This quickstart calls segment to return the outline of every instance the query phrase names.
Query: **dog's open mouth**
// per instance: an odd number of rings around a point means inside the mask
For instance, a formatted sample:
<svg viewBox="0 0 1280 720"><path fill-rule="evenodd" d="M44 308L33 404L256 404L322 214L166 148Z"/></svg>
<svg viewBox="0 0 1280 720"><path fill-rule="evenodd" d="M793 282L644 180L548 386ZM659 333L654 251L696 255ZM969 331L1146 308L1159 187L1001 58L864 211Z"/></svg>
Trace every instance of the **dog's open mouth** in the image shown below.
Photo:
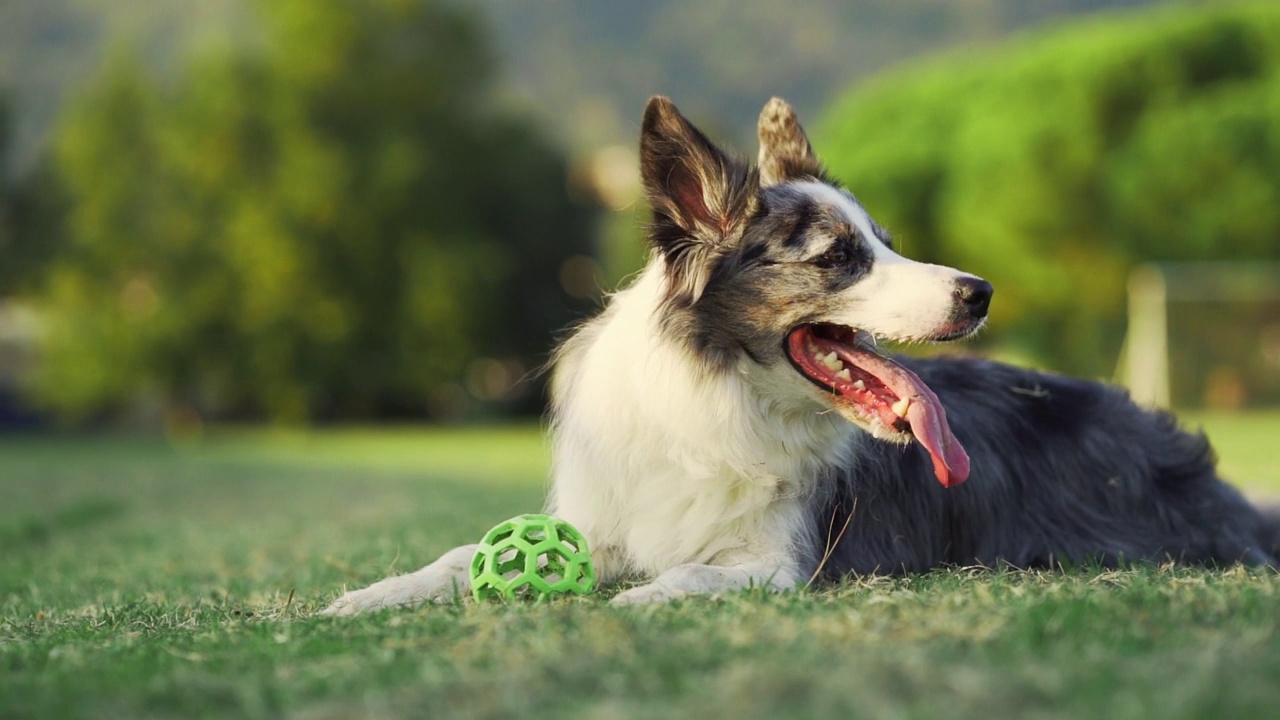
<svg viewBox="0 0 1280 720"><path fill-rule="evenodd" d="M787 355L798 370L811 381L829 393L830 403L847 418L856 423L880 430L879 434L893 437L896 433L903 441L913 436L931 455L935 476L944 487L951 487L965 481L969 472L969 457L950 430L944 409L934 392L912 371L879 353L856 331L847 327L825 324L807 324L795 328L788 334L785 345Z"/></svg>

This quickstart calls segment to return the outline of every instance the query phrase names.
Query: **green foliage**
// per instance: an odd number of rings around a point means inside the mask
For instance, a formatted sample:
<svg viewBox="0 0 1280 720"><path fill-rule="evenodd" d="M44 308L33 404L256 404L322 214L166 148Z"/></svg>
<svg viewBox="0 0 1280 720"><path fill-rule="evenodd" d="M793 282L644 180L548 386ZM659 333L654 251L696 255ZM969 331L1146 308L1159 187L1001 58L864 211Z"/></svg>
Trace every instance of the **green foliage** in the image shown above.
<svg viewBox="0 0 1280 720"><path fill-rule="evenodd" d="M1147 260L1280 260L1280 15L1274 3L1154 11L1085 22L1060 31L1025 37L998 51L955 55L880 77L842 97L824 118L817 144L835 175L847 181L875 216L897 233L907 254L973 271L995 283L991 337L1058 369L1094 375L1109 373L1122 337L1125 279L1134 263Z"/></svg>
<svg viewBox="0 0 1280 720"><path fill-rule="evenodd" d="M419 567L451 547L476 541L496 520L539 507L548 460L543 439L529 428L475 431L256 431L209 435L201 445L176 448L126 437L90 439L0 438L0 700L1 718L189 717L672 718L730 715L735 718L1264 718L1280 703L1280 574L1262 571L1141 568L1127 571L985 572L963 569L907 578L869 578L818 591L771 596L746 591L646 608L610 608L608 587L589 597L534 604L448 604L334 620L309 617L341 590ZM1206 420L1226 462L1260 471L1243 477L1280 489L1280 473L1269 444L1280 430L1280 414Z"/></svg>
<svg viewBox="0 0 1280 720"><path fill-rule="evenodd" d="M13 104L0 92L0 298L30 291L37 284L36 279L61 247L62 236L55 221L61 210L61 196L47 164L41 164L21 174L11 172L15 141Z"/></svg>
<svg viewBox="0 0 1280 720"><path fill-rule="evenodd" d="M288 0L258 3L264 40L256 52L209 49L163 84L125 56L118 56L57 134L56 167L70 197L70 249L52 268L44 297L51 323L36 389L49 405L71 417L145 397L164 408L236 417L264 414L280 420L423 413L430 394L457 381L471 358L495 357L516 368L536 365L553 331L569 320L570 302L555 283L562 261L586 249L592 213L567 199L564 161L530 126L497 112L488 95L490 64L473 21L458 11L433 3Z"/></svg>
<svg viewBox="0 0 1280 720"><path fill-rule="evenodd" d="M743 147L751 140L754 114L770 94L783 94L807 116L815 112L834 91L850 81L913 56L956 45L990 42L1016 29L1102 9L1164 2L1168 0L965 0L857 0L809 0L803 3L779 3L774 0L716 0L693 3L677 0L638 0L622 3L591 0L469 0L461 4L486 16L504 60L505 90L536 108L548 127L584 151L615 142L632 145L643 99L656 92L668 94L704 123L718 121L717 137L736 131ZM91 77L112 34L128 34L152 69L168 68L184 49L230 29L246 48L260 42L248 10L256 0L5 0L0 3L0 83L21 96L18 164L26 167L35 158L65 94Z"/></svg>
<svg viewBox="0 0 1280 720"><path fill-rule="evenodd" d="M66 213L66 200L50 165L43 162L8 183L0 182L0 297L30 294L38 288L43 274L58 254L66 247L66 236L59 219Z"/></svg>

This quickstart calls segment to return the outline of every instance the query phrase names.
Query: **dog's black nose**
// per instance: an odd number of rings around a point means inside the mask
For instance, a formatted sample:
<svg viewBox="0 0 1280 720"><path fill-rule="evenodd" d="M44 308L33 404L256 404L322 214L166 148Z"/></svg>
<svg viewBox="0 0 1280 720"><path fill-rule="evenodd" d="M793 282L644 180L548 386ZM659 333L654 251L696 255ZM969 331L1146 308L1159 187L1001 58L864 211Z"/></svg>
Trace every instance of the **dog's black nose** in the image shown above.
<svg viewBox="0 0 1280 720"><path fill-rule="evenodd" d="M994 288L989 282L975 277L965 277L956 281L955 297L963 304L973 319L981 319L987 315Z"/></svg>

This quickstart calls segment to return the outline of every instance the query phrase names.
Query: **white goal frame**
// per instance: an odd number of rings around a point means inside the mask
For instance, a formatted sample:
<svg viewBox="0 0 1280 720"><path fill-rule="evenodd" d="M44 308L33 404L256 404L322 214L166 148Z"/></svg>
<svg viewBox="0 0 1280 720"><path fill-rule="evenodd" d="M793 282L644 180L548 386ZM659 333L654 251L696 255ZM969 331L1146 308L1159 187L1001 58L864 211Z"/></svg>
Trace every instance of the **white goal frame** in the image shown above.
<svg viewBox="0 0 1280 720"><path fill-rule="evenodd" d="M1166 408L1170 406L1168 306L1176 302L1280 302L1280 263L1258 262L1167 262L1140 265L1131 271L1128 281L1128 325L1116 372L1116 381L1128 387L1134 400L1143 405Z"/></svg>

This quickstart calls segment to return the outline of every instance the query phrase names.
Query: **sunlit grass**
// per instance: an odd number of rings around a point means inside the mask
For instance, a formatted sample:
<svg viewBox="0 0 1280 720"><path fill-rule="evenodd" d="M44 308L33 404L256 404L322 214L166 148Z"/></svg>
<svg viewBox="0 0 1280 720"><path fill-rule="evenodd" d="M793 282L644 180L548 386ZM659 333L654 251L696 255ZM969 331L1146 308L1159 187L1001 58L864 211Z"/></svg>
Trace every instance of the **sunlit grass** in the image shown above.
<svg viewBox="0 0 1280 720"><path fill-rule="evenodd" d="M1272 410L1237 413L1188 413L1183 416L1183 423L1190 428L1202 428L1208 435L1219 457L1219 469L1222 476L1243 489L1259 494L1280 494L1280 462L1276 461L1280 443L1280 412Z"/></svg>
<svg viewBox="0 0 1280 720"><path fill-rule="evenodd" d="M597 597L542 606L444 606L333 621L307 617L340 590L421 565L449 547L474 540L495 521L540 507L548 457L540 431L533 425L493 430L349 429L302 432L215 429L177 446L139 438L0 439L0 717L512 717L1014 717L1264 717L1280 704L1280 579L1272 573L1161 568L1053 573L953 571L906 579L867 579L820 591L775 597L752 593L651 608L615 609ZM1244 417L1198 416L1220 449L1227 472L1261 495L1280 490L1280 474L1270 461L1280 413Z"/></svg>

